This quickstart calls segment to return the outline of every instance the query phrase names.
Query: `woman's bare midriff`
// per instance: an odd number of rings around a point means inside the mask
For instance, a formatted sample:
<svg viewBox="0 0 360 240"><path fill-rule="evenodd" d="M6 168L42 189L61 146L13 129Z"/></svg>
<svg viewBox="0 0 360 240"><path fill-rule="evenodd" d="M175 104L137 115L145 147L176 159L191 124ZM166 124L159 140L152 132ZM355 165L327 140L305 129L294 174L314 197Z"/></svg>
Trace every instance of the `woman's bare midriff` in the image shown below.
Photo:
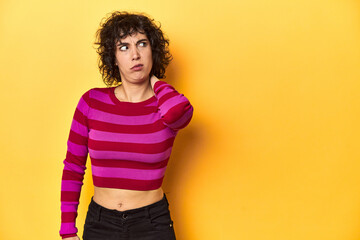
<svg viewBox="0 0 360 240"><path fill-rule="evenodd" d="M143 191L132 190L109 188L103 188L94 186L94 195L93 200L100 205L106 208L110 209L114 209L119 211L123 211L131 209L138 208L154 203L162 199L164 193L161 187L155 190Z"/></svg>

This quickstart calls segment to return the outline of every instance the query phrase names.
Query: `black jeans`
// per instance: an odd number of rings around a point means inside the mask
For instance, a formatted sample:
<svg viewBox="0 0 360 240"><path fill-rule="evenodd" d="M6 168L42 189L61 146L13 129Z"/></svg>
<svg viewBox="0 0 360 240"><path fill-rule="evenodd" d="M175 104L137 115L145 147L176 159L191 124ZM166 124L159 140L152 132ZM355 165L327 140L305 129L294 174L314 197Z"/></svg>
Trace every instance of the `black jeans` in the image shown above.
<svg viewBox="0 0 360 240"><path fill-rule="evenodd" d="M124 211L120 211L113 209L108 209L98 204L91 198L84 226L83 240L162 240L176 240L173 226L173 222L170 216L169 205L165 193L164 197L159 201L143 207Z"/></svg>

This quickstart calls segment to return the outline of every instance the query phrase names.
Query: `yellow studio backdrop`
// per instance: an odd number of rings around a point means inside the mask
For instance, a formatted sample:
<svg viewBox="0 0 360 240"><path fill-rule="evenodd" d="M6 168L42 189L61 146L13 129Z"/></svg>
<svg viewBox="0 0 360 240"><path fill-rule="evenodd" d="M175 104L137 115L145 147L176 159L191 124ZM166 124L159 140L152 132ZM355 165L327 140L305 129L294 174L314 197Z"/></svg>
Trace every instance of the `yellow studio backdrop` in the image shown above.
<svg viewBox="0 0 360 240"><path fill-rule="evenodd" d="M176 234L179 240L305 240L360 240L360 163L359 144L360 126L360 2L355 0L282 0L162 1L158 0L119 1L47 1L43 0L23 1L4 1L0 1L0 100L1 104L0 239L59 239L61 178L71 120L81 94L92 87L104 87L97 66L97 56L93 45L95 33L102 18L114 10L127 10L147 13L158 21L169 38L174 60L169 67L166 80L189 98L194 107L194 116L189 126L180 132L175 142L163 187L168 196ZM87 208L93 191L89 158L81 195L77 225L81 237Z"/></svg>

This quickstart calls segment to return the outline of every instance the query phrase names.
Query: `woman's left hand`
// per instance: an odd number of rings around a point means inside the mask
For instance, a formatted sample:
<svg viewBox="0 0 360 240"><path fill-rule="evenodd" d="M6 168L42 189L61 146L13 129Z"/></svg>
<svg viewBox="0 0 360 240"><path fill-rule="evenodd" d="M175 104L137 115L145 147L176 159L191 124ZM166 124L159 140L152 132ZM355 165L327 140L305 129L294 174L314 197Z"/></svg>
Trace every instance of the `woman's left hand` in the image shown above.
<svg viewBox="0 0 360 240"><path fill-rule="evenodd" d="M160 80L154 75L152 75L150 79L150 81L152 88L154 88L154 84L158 81Z"/></svg>

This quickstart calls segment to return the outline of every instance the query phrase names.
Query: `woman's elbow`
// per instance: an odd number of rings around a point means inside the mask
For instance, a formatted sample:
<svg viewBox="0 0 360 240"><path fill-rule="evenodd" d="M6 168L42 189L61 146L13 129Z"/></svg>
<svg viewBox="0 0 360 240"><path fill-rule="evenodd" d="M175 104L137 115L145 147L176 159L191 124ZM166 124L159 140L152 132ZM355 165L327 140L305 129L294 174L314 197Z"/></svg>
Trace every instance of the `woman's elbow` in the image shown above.
<svg viewBox="0 0 360 240"><path fill-rule="evenodd" d="M163 120L166 125L171 128L175 130L178 130L183 128L187 126L191 120L193 115L193 107L189 102L188 104L181 106L177 106L171 109L163 116Z"/></svg>

